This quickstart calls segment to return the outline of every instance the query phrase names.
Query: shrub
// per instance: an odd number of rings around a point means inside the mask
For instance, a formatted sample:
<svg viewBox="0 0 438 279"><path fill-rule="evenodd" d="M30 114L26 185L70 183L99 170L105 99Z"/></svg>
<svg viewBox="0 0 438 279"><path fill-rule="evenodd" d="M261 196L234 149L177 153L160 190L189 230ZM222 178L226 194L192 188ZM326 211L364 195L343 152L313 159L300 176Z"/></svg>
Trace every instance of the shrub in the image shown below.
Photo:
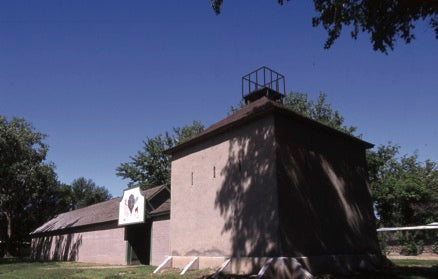
<svg viewBox="0 0 438 279"><path fill-rule="evenodd" d="M382 233L378 234L378 239L380 250L381 251L383 255L388 255L390 251L389 252L389 248L387 240L387 235L386 237L385 233Z"/></svg>
<svg viewBox="0 0 438 279"><path fill-rule="evenodd" d="M411 256L415 256L420 254L422 253L424 248L423 243L424 242L420 241L410 240L411 241L407 241L403 246L400 252L401 255Z"/></svg>
<svg viewBox="0 0 438 279"><path fill-rule="evenodd" d="M432 252L436 254L438 254L438 242L435 242L434 246L433 244L432 247Z"/></svg>

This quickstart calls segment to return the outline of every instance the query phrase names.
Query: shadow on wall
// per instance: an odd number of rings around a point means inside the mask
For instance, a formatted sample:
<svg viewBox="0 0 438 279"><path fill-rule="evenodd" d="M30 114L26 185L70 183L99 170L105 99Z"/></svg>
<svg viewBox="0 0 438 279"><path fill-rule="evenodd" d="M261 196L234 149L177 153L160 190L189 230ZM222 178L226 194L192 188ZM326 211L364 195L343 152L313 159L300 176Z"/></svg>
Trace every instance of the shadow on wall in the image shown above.
<svg viewBox="0 0 438 279"><path fill-rule="evenodd" d="M291 256L349 254L365 254L376 249L374 218L371 209L371 203L366 184L366 178L363 168L354 163L354 158L347 159L340 156L325 154L311 150L297 148L279 153L279 189L280 229L283 251L284 255ZM284 154L293 154L288 156Z"/></svg>
<svg viewBox="0 0 438 279"><path fill-rule="evenodd" d="M56 227L56 221L43 228L40 233L44 234L38 237L33 236L31 247L31 258L35 260L53 260L74 261L78 259L79 249L82 244L82 234L72 233L51 235L46 234ZM77 219L62 225L62 229L68 229L73 227L80 219Z"/></svg>
<svg viewBox="0 0 438 279"><path fill-rule="evenodd" d="M283 255L291 256L348 255L380 254L377 239L376 230L371 198L367 183L367 175L365 153L365 149L354 144L349 140L339 137L330 136L323 131L314 129L301 123L290 123L287 118L279 117L277 130L278 148L277 156L281 243Z"/></svg>
<svg viewBox="0 0 438 279"><path fill-rule="evenodd" d="M80 234L71 233L71 234L58 235L50 236L42 236L37 238L32 241L32 253L31 257L35 260L41 260L68 261L74 261L78 260L80 247L82 244L82 235Z"/></svg>
<svg viewBox="0 0 438 279"><path fill-rule="evenodd" d="M257 256L268 256L278 254L278 231L277 227L278 221L277 200L275 188L275 173L274 134L273 126L262 122L259 128L253 124L254 129L248 131L241 136L236 137L230 140L227 165L220 171L225 180L216 195L215 206L219 210L225 221L222 233L231 233L232 251L232 257Z"/></svg>
<svg viewBox="0 0 438 279"><path fill-rule="evenodd" d="M367 185L366 166L364 150L357 148L346 142L338 142L324 134L306 127L295 127L281 123L274 131L274 125L254 125L252 130L232 139L228 152L228 161L221 173L225 180L216 195L215 206L219 211L225 222L222 232L231 234L232 248L232 257L304 256L379 254L376 237L374 216L372 211L371 200Z"/></svg>

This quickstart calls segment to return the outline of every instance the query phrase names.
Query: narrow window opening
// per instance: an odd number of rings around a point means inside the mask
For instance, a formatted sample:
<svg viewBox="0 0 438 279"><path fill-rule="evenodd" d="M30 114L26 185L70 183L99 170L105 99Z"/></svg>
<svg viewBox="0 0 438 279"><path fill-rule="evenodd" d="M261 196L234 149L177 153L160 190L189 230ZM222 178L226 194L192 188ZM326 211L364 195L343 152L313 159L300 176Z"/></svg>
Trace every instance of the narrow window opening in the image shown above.
<svg viewBox="0 0 438 279"><path fill-rule="evenodd" d="M238 165L239 172L243 171L242 170L242 165L240 159Z"/></svg>
<svg viewBox="0 0 438 279"><path fill-rule="evenodd" d="M191 172L191 184L193 187L193 172Z"/></svg>
<svg viewBox="0 0 438 279"><path fill-rule="evenodd" d="M216 169L214 165L213 170L213 178L216 178Z"/></svg>

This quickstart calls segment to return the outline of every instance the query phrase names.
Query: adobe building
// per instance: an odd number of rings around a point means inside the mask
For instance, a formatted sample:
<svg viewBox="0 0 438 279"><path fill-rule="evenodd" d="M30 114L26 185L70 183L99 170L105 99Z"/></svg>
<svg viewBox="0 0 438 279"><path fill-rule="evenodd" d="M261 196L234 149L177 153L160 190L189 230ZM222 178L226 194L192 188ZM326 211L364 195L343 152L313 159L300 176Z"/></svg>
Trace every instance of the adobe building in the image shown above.
<svg viewBox="0 0 438 279"><path fill-rule="evenodd" d="M170 192L166 186L158 186L139 193L139 188L127 189L124 196L61 214L50 220L31 233L32 241L32 258L36 260L50 260L73 261L108 264L124 265L129 264L144 264L159 265L169 254ZM137 219L132 220L124 220L124 210L132 206L132 214L126 215ZM133 204L128 202L131 196L134 200Z"/></svg>
<svg viewBox="0 0 438 279"><path fill-rule="evenodd" d="M374 145L303 116L283 106L281 102L284 77L264 67L243 78L243 82L249 84L248 94L243 93L246 106L210 127L190 140L167 151L171 156L171 209L170 228L171 258L166 265L182 268L191 264L199 268L219 266L229 258L228 270L234 272L253 272L263 266L269 258L295 259L308 270L315 272L345 271L369 267L379 264L380 255L370 192L367 183L367 168L365 151Z"/></svg>
<svg viewBox="0 0 438 279"><path fill-rule="evenodd" d="M374 145L303 116L281 105L285 90L284 77L265 66L242 78L242 94L247 105L207 129L190 140L166 151L171 157L171 200L165 187L151 189L144 192L146 207L142 209L134 207L137 197L116 199L60 215L32 232L34 257L40 259L61 259L104 263L127 264L135 261L159 266L156 271L169 267L188 269L214 268L221 272L244 273L270 269L303 270L315 273L338 271L346 272L379 265L381 260L370 193L367 183L367 170L365 151ZM136 219L144 209L145 220ZM157 200L155 191L163 196ZM148 203L156 203L150 208Z"/></svg>

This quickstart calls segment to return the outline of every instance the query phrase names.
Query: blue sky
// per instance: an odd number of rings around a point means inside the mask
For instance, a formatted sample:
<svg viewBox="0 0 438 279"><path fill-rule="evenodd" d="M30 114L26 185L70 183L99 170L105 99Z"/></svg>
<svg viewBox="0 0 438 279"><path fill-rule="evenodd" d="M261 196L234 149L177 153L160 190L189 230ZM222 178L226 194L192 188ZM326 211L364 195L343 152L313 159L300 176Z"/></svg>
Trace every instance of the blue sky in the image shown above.
<svg viewBox="0 0 438 279"><path fill-rule="evenodd" d="M415 32L417 39L407 46L399 40L395 50L387 55L373 51L367 34L361 34L357 41L350 39L348 29L329 51L322 48L327 35L323 29L310 27L313 14L312 1L292 1L283 6L277 5L275 0L225 0L221 16L214 15L207 1L108 1L5 1L0 2L0 115L23 117L48 136L46 141L50 146L48 159L56 164L59 180L68 183L81 176L93 179L97 184L106 186L114 196L119 196L128 183L115 175L115 168L140 149L145 138L152 137L169 129L199 120L208 126L226 116L230 106L239 102L241 76L264 64L286 75L286 90L306 92L314 98L322 91L328 93L328 101L345 116L347 124L358 126L365 140L379 145L392 141L401 145L403 153L411 153L417 150L420 158L438 161L438 70L438 44L433 32L425 23L419 23Z"/></svg>

